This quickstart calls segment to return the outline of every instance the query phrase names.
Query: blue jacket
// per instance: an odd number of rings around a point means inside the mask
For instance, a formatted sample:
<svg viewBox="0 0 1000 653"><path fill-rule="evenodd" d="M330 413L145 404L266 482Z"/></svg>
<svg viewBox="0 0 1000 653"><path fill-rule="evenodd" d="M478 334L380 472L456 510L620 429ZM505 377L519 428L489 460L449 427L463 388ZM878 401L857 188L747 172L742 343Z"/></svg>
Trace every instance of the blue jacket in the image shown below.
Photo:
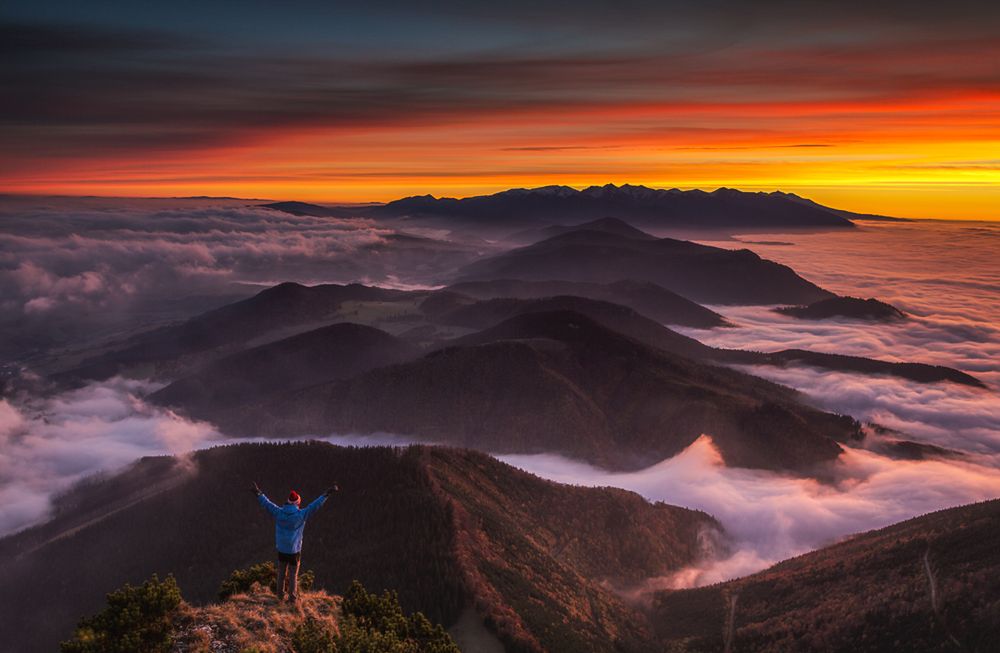
<svg viewBox="0 0 1000 653"><path fill-rule="evenodd" d="M262 492L258 497L259 502L275 519L275 538L277 551L286 554L295 554L301 551L303 532L306 520L319 508L324 504L327 498L324 494L316 499L305 508L301 510L298 505L287 503L280 507L269 500Z"/></svg>

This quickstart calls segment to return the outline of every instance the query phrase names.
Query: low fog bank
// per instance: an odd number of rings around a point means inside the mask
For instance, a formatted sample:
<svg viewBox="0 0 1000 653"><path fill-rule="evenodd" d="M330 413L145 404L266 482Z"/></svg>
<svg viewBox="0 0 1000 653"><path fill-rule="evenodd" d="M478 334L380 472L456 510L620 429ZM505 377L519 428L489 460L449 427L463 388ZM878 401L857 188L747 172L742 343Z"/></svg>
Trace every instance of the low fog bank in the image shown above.
<svg viewBox="0 0 1000 653"><path fill-rule="evenodd" d="M255 286L294 280L306 284L358 282L404 288L425 287L489 249L486 244L427 239L406 235L367 219L297 216L251 205L249 201L195 200L131 200L104 204L59 198L11 201L0 197L0 328L6 336L0 344L0 356L10 356L87 337L109 337L113 329L152 325L157 320L180 319L253 293Z"/></svg>
<svg viewBox="0 0 1000 653"><path fill-rule="evenodd" d="M703 436L677 456L638 472L615 473L555 455L499 455L500 460L553 481L588 486L612 486L632 490L648 499L702 510L716 516L734 540L734 548L724 557L712 556L700 566L685 569L668 577L650 580L649 588L679 588L705 585L756 572L784 559L824 546L851 534L881 527L932 511L1000 496L1000 469L968 461L946 460L896 461L865 450L848 449L838 462L839 482L833 485L756 470L726 468L710 437Z"/></svg>
<svg viewBox="0 0 1000 653"><path fill-rule="evenodd" d="M754 238L753 249L762 256L790 265L810 280L841 294L888 301L908 314L907 319L886 324L847 319L805 320L774 312L771 307L711 306L735 324L735 328L705 330L684 328L677 329L712 346L763 351L797 348L905 362L917 362L955 367L986 382L988 389L968 388L949 383L921 384L902 379L837 373L802 367L747 366L746 371L799 389L821 407L893 428L909 439L980 454L1000 454L1000 259L996 255L1000 242L1000 223L955 223L924 221L908 223L861 222L859 229L820 234L788 233Z"/></svg>
<svg viewBox="0 0 1000 653"><path fill-rule="evenodd" d="M49 512L51 499L81 479L101 471L114 471L144 456L166 454L181 454L220 436L211 425L187 420L171 412L147 405L139 397L156 388L145 382L117 378L47 398L0 399L0 535L17 531L44 518Z"/></svg>
<svg viewBox="0 0 1000 653"><path fill-rule="evenodd" d="M1000 223L918 221L907 223L861 222L858 229L815 234L769 234L774 240L755 239L751 247L759 255L788 265L813 282L842 295L876 298L891 303L910 315L908 320L886 324L847 320L806 321L775 313L767 307L713 307L740 326L734 329L684 331L713 346L768 350L800 347L836 353L952 366L979 377L995 389L1000 388L1000 257ZM732 242L709 243L732 248Z"/></svg>
<svg viewBox="0 0 1000 653"><path fill-rule="evenodd" d="M744 371L798 389L820 407L901 431L902 437L958 450L980 453L1000 453L1000 322L991 324L989 312L995 307L991 305L969 310L970 319L945 321L915 316L895 324L878 324L849 320L807 321L779 314L766 307L713 307L738 326L725 329L677 329L712 346L762 351L798 348L906 362L920 362L955 367L974 375L989 386L984 390L946 382L925 384L894 377L851 374L798 366L740 366Z"/></svg>
<svg viewBox="0 0 1000 653"><path fill-rule="evenodd" d="M890 323L873 323L849 319L803 320L779 313L766 306L745 307L712 305L707 306L722 314L734 324L735 328L710 330L679 327L674 328L711 346L762 351L798 348L902 362L917 362L954 367L978 377L993 389L1000 388L1000 317L991 315L1000 296L999 286L991 299L970 298L966 317L923 317L910 313L908 319ZM884 297L875 290L864 296Z"/></svg>
<svg viewBox="0 0 1000 653"><path fill-rule="evenodd" d="M189 420L169 410L145 403L142 397L160 387L144 381L117 378L46 398L31 396L0 399L0 537L43 521L50 513L52 499L86 477L102 472L115 472L144 456L167 455L184 455L194 450L237 442L264 441L260 439L239 439L222 436L210 423ZM389 434L375 434L366 436L338 435L313 438L344 446L397 446L412 444L415 440ZM248 479L233 479L244 484Z"/></svg>

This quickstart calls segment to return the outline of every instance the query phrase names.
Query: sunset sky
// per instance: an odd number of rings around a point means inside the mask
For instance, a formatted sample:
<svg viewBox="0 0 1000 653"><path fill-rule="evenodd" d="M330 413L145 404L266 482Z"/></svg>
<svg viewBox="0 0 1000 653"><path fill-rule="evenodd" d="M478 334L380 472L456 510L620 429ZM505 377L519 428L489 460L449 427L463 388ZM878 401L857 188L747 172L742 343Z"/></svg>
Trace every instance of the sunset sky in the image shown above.
<svg viewBox="0 0 1000 653"><path fill-rule="evenodd" d="M630 2L509 0L503 3L389 1L385 2L176 0L172 2L6 2L0 10L0 193L145 196L212 195L320 201L380 201L413 194L464 196L519 186L631 183L668 188L787 190L845 209L898 216L977 219L1000 219L1000 3L954 1L943 3L774 1Z"/></svg>

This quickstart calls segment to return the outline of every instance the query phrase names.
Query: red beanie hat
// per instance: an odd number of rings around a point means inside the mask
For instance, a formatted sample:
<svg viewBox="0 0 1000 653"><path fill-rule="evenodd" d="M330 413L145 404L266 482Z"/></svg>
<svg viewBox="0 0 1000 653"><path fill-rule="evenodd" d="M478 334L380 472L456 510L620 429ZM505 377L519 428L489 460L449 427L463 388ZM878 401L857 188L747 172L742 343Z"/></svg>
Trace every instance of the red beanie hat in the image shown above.
<svg viewBox="0 0 1000 653"><path fill-rule="evenodd" d="M288 503L295 504L299 504L301 501L301 497L296 491L292 490L288 498Z"/></svg>

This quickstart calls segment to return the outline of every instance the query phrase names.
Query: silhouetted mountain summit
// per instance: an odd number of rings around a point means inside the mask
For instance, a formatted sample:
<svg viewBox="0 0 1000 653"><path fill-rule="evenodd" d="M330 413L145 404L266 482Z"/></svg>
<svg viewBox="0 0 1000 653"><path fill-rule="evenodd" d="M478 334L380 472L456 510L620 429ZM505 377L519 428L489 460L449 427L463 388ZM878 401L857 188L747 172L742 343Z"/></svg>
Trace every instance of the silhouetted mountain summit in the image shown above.
<svg viewBox="0 0 1000 653"><path fill-rule="evenodd" d="M338 323L236 353L209 364L194 374L174 382L152 395L151 400L164 405L181 406L194 418L213 419L230 410L239 411L249 404L254 404L281 392L351 377L366 371L417 357L420 353L417 348L375 328L358 324Z"/></svg>
<svg viewBox="0 0 1000 653"><path fill-rule="evenodd" d="M533 299L501 298L486 300L457 308L436 318L439 322L481 330L486 329L515 316L528 314L572 311L584 315L611 330L653 347L692 358L708 357L712 350L696 340L673 331L625 306L610 302L574 296L556 296L552 297Z"/></svg>
<svg viewBox="0 0 1000 653"><path fill-rule="evenodd" d="M266 289L251 297L202 314L178 324L149 331L113 345L110 350L85 360L71 370L54 376L55 380L72 382L87 379L103 379L142 366L147 376L174 376L202 364L204 357L214 358L251 346L259 339L275 339L282 334L288 335L334 320L345 302L390 301L407 296L407 292L355 284L327 284L308 286L292 282L286 282Z"/></svg>
<svg viewBox="0 0 1000 653"><path fill-rule="evenodd" d="M789 267L764 259L748 249L729 250L671 238L644 240L591 230L570 231L537 243L474 262L458 271L456 282L499 279L578 281L596 283L611 283L623 280L644 281L654 283L695 301L713 303L761 304L776 303L807 303L833 297L831 293L800 277Z"/></svg>
<svg viewBox="0 0 1000 653"><path fill-rule="evenodd" d="M530 281L510 279L462 282L448 286L448 291L479 299L492 299L511 298L538 299L557 296L568 295L618 303L627 306L648 317L662 323L707 328L727 325L726 320L719 314L676 293L650 282L627 280L606 284L554 280L542 281Z"/></svg>
<svg viewBox="0 0 1000 653"><path fill-rule="evenodd" d="M333 217L343 214L343 211L323 206L297 201L284 201L257 205L261 207L284 212L292 215L301 216L324 217Z"/></svg>
<svg viewBox="0 0 1000 653"><path fill-rule="evenodd" d="M648 227L719 228L841 228L854 226L841 212L785 193L745 192L724 188L711 192L652 189L644 186L607 184L578 190L564 186L552 186L530 189L513 189L490 195L461 198L439 198L429 195L407 197L379 206L364 208L363 213L374 217L424 219L434 218L487 226L512 226L543 223L562 224L592 220L612 216Z"/></svg>
<svg viewBox="0 0 1000 653"><path fill-rule="evenodd" d="M508 237L508 240L518 243L531 243L567 233L578 231L598 231L641 240L655 240L656 237L637 228L620 219L612 217L606 217L577 225L555 225L534 229L519 232Z"/></svg>

